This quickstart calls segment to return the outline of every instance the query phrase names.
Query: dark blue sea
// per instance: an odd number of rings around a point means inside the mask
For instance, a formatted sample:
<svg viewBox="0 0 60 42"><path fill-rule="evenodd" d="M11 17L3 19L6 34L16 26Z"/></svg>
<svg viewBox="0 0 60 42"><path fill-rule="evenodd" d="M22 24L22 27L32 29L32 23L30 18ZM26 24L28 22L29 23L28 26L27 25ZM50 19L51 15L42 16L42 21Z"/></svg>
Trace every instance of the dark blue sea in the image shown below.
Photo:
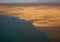
<svg viewBox="0 0 60 42"><path fill-rule="evenodd" d="M4 15L0 15L0 42L51 42L51 41L45 34L45 33L37 29L36 28L36 27L32 25L32 21L27 21L20 19L16 17Z"/></svg>

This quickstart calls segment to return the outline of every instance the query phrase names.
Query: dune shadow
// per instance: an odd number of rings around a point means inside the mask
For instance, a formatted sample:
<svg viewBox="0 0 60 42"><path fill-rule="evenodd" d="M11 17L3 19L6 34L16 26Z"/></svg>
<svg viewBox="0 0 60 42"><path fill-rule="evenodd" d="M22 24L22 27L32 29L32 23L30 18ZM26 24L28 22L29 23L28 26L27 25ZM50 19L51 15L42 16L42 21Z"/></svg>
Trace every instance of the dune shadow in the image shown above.
<svg viewBox="0 0 60 42"><path fill-rule="evenodd" d="M35 26L32 25L32 21L27 21L17 18L18 17L8 16L0 15L0 38L1 40L0 41L3 42L51 42L42 31L37 30Z"/></svg>

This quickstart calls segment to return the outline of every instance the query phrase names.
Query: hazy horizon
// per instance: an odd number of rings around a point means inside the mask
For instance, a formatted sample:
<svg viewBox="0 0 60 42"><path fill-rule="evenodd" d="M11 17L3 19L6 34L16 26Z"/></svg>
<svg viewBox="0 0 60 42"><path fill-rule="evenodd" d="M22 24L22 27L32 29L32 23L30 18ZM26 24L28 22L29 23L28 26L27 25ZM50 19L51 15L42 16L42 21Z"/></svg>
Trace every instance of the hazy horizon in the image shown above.
<svg viewBox="0 0 60 42"><path fill-rule="evenodd" d="M0 0L0 3L60 3L60 0Z"/></svg>

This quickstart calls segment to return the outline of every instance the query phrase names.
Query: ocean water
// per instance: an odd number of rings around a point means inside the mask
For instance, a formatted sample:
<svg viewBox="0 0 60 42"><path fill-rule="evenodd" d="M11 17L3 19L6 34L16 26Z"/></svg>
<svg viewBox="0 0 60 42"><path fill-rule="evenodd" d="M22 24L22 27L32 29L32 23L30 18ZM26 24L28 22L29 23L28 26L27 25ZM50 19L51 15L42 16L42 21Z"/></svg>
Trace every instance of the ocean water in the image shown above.
<svg viewBox="0 0 60 42"><path fill-rule="evenodd" d="M41 31L36 29L36 27L32 25L32 21L28 21L22 20L12 16L5 16L1 15L0 18L0 41L3 42L51 42L51 40L46 36L44 32Z"/></svg>

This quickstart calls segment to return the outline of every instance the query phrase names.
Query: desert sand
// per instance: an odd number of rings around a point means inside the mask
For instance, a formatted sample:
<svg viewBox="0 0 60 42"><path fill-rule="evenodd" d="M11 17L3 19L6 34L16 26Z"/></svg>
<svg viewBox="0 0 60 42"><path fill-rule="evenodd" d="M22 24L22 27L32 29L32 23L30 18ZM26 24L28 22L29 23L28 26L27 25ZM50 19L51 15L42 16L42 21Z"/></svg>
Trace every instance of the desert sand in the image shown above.
<svg viewBox="0 0 60 42"><path fill-rule="evenodd" d="M12 6L0 6L0 13L3 13L1 14L0 15L4 15L2 14L6 15L10 15L18 17L25 20L32 20L34 22L32 24L35 26L49 26L47 27L52 26L60 26L60 7L56 6L34 6L26 7Z"/></svg>

